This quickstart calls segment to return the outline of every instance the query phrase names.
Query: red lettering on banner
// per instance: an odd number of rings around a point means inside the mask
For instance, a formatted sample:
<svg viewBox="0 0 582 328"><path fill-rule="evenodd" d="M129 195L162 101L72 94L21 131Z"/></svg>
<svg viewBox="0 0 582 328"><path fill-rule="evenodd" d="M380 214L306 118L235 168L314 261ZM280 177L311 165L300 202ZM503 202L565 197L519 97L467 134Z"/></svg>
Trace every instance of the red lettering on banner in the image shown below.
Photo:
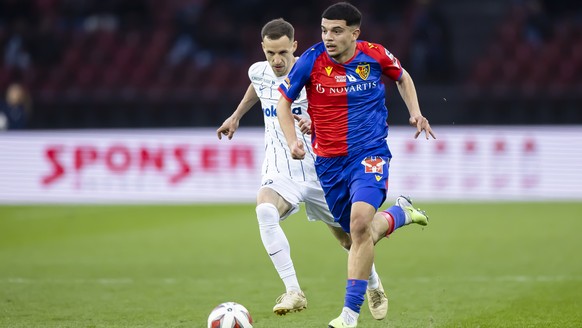
<svg viewBox="0 0 582 328"><path fill-rule="evenodd" d="M118 173L122 173L126 171L130 168L131 162L131 157L130 152L128 148L124 146L114 146L109 148L105 156L105 162L108 169L113 172Z"/></svg>
<svg viewBox="0 0 582 328"><path fill-rule="evenodd" d="M187 161L185 157L187 152L187 146L179 146L174 149L174 156L177 162L179 167L179 171L170 178L170 184L176 184L181 181L190 174L191 170L190 166Z"/></svg>
<svg viewBox="0 0 582 328"><path fill-rule="evenodd" d="M461 181L461 185L463 189L468 190L472 190L476 188L480 185L480 170L476 167L476 163L478 163L478 151L477 142L470 137L464 141L463 148L463 156L464 165L467 169L463 171L463 176Z"/></svg>
<svg viewBox="0 0 582 328"><path fill-rule="evenodd" d="M92 146L80 146L75 149L74 154L74 167L76 171L81 171L87 164L91 164L95 162L97 158L97 149Z"/></svg>
<svg viewBox="0 0 582 328"><path fill-rule="evenodd" d="M406 143L406 147L405 149L406 153L414 153L416 150L416 144L413 142L409 142L411 141L407 142Z"/></svg>
<svg viewBox="0 0 582 328"><path fill-rule="evenodd" d="M506 165L508 164L507 151L507 143L503 140L500 139L495 141L494 142L493 154L494 158L493 165L492 185L494 189L503 189L510 185L510 181L511 177L505 170Z"/></svg>
<svg viewBox="0 0 582 328"><path fill-rule="evenodd" d="M113 174L122 175L152 170L166 177L171 185L180 183L192 175L196 169L198 172L223 171L235 170L241 168L254 170L254 148L250 146L236 146L227 148L212 146L205 146L201 148L189 145L174 145L150 149L144 146L136 147L120 144L115 144L110 146L102 148L90 145L85 145L73 147L66 147L62 145L53 145L46 148L44 155L50 166L50 172L42 178L42 185L51 185L63 178L70 172L75 172L75 177L81 177L82 172L90 168L103 169ZM67 163L72 167L67 171ZM166 171L172 167L172 172Z"/></svg>
<svg viewBox="0 0 582 328"><path fill-rule="evenodd" d="M471 140L469 140L465 142L465 152L468 153L474 153L476 150L476 145L475 141Z"/></svg>
<svg viewBox="0 0 582 328"><path fill-rule="evenodd" d="M527 189L531 189L537 186L539 182L539 175L538 170L539 160L537 156L537 148L535 140L531 139L524 140L522 156L522 165L521 174L522 172L521 184L522 188Z"/></svg>
<svg viewBox="0 0 582 328"><path fill-rule="evenodd" d="M447 154L447 143L441 140L435 144L435 153L439 156L439 160L435 162L433 166L434 174L432 181L432 186L438 190L443 190L447 188L449 184L449 170L450 166Z"/></svg>
<svg viewBox="0 0 582 328"><path fill-rule="evenodd" d="M505 152L506 148L506 145L505 141L501 140L499 140L495 142L494 147L494 152L497 153L501 153Z"/></svg>
<svg viewBox="0 0 582 328"><path fill-rule="evenodd" d="M239 164L243 164L247 168L254 168L254 159L252 147L248 147L242 148L235 147L230 150L230 156L231 160L230 161L231 167L239 167Z"/></svg>
<svg viewBox="0 0 582 328"><path fill-rule="evenodd" d="M202 161L201 162L203 171L204 170L211 170L216 169L220 167L220 164L218 158L218 149L214 147L211 148L209 147L202 149L201 154ZM222 169L226 169L228 168L224 168Z"/></svg>
<svg viewBox="0 0 582 328"><path fill-rule="evenodd" d="M525 140L523 149L524 151L524 153L532 153L536 151L536 145L534 140L528 139L529 140Z"/></svg>
<svg viewBox="0 0 582 328"><path fill-rule="evenodd" d="M153 165L158 171L162 171L164 167L164 149L151 150L146 148L140 148L140 168L143 172L148 166Z"/></svg>
<svg viewBox="0 0 582 328"><path fill-rule="evenodd" d="M42 185L49 185L64 175L65 171L64 167L59 161L59 154L62 152L63 148L62 146L50 146L45 152L45 156L48 160L52 167L52 172L42 178Z"/></svg>
<svg viewBox="0 0 582 328"><path fill-rule="evenodd" d="M446 151L446 143L442 141L438 141L436 144L436 152L439 153L445 153Z"/></svg>

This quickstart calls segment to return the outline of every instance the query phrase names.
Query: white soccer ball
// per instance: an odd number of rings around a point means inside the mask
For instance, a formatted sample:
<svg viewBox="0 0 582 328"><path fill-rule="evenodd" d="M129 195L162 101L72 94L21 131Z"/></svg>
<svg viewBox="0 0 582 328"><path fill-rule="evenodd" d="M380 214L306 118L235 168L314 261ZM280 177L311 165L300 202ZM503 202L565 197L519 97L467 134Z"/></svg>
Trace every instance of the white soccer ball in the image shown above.
<svg viewBox="0 0 582 328"><path fill-rule="evenodd" d="M219 305L213 309L208 318L208 328L252 328L252 319L248 310L243 306L235 302L226 302Z"/></svg>

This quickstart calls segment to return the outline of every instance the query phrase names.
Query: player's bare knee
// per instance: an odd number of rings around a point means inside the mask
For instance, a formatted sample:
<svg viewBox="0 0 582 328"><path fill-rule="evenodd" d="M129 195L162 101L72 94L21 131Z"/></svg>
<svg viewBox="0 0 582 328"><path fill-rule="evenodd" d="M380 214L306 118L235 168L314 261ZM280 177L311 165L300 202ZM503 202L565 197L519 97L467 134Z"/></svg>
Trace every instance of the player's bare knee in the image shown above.
<svg viewBox="0 0 582 328"><path fill-rule="evenodd" d="M369 239L371 231L370 230L370 226L367 224L362 220L353 220L350 224L350 233L352 241L352 242L356 243L360 242L365 239Z"/></svg>

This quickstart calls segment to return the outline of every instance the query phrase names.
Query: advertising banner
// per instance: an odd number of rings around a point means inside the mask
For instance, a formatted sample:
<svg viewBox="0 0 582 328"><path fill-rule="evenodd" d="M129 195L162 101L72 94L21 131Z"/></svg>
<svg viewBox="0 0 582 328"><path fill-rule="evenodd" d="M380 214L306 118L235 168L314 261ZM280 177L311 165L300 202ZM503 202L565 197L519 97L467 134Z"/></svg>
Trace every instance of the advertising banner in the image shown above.
<svg viewBox="0 0 582 328"><path fill-rule="evenodd" d="M95 130L28 132L8 132L0 134L0 204L51 203L191 203L254 202L259 185L264 148L264 136L262 128L243 128L237 132L232 140L218 140L214 129ZM440 127L436 126L437 140L426 140L423 135L414 140L414 129L409 127L391 127L388 141L393 157L390 164L389 199L402 194L429 201L444 200L459 201L486 200L491 201L582 200L582 127L520 127L512 126Z"/></svg>

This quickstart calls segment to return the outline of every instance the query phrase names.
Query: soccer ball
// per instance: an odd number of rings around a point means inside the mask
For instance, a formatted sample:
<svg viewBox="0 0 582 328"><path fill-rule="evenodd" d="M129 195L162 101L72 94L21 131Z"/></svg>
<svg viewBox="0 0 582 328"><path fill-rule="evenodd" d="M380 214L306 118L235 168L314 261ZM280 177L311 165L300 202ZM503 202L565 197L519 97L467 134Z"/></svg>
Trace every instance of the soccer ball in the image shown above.
<svg viewBox="0 0 582 328"><path fill-rule="evenodd" d="M208 328L252 328L252 319L248 310L243 306L235 302L226 302L219 305L213 309L208 318Z"/></svg>

